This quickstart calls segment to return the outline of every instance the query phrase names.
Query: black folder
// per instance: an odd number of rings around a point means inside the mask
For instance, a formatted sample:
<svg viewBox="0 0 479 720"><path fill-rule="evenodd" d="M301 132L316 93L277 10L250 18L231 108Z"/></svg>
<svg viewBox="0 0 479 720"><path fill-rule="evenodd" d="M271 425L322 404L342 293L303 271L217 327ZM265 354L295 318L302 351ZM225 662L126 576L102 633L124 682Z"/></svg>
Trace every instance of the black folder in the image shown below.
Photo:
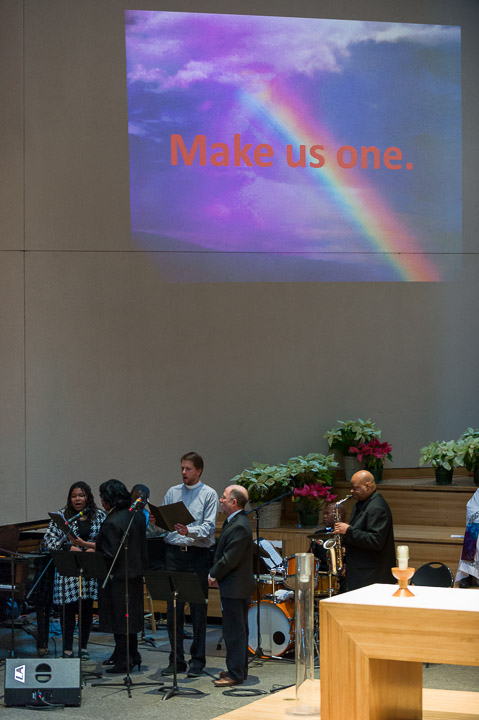
<svg viewBox="0 0 479 720"><path fill-rule="evenodd" d="M196 520L187 509L183 502L178 502L158 507L149 502L148 503L150 509L155 518L155 524L160 527L170 532L174 531L174 526L179 523L184 525L188 525Z"/></svg>

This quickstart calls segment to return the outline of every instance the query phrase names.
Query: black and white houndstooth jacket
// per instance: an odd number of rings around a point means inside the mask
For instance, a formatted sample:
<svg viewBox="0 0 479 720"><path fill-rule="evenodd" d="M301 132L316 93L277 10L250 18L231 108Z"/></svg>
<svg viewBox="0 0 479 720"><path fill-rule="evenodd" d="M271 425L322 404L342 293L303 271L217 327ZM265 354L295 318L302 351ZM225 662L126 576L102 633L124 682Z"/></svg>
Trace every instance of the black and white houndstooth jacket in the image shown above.
<svg viewBox="0 0 479 720"><path fill-rule="evenodd" d="M61 549L64 541L64 537L62 533L52 520L44 536L44 546L50 550ZM78 601L79 597L79 585L78 578L74 577L65 577L65 603L72 603ZM88 540L90 542L94 541L106 516L102 510L98 509L90 518L90 532ZM90 580L83 580L82 587L82 599L91 599L96 600L98 595L97 586L97 582L94 578ZM53 603L61 606L63 599L62 578L55 570L54 588ZM71 525L77 535L79 530L78 526L79 522L74 520Z"/></svg>

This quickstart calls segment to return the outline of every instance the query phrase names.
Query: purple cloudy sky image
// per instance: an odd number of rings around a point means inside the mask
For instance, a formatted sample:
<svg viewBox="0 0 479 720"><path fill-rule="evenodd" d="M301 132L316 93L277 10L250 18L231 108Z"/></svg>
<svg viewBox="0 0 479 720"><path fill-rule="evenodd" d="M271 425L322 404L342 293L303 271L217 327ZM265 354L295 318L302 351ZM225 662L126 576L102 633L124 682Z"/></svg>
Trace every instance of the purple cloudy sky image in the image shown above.
<svg viewBox="0 0 479 720"><path fill-rule="evenodd" d="M364 265L375 267L376 279L409 279L383 254L413 248L422 253L457 253L461 246L461 130L460 31L458 27L353 21L138 11L126 11L126 35L132 237L148 236L149 249L292 254L308 259ZM380 168L338 168L337 149L342 146L379 148ZM188 152L197 136L205 135L206 165L200 165L199 150L189 166L180 151L177 164L172 164L171 135L180 136ZM392 145L403 152L400 169L385 167L383 152ZM271 147L270 167L254 160L254 148L260 144ZM309 147L322 144L322 167L310 167ZM241 147L252 144L234 166L233 145L235 134ZM299 158L300 145L306 145L305 166L291 167ZM398 235L409 238L396 245Z"/></svg>

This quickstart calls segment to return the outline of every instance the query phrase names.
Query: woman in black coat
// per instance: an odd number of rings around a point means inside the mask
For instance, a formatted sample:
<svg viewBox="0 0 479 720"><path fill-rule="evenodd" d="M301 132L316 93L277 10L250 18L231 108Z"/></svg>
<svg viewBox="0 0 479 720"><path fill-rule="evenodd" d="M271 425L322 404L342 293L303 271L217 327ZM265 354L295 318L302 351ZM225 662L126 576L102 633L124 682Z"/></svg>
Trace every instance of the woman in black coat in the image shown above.
<svg viewBox="0 0 479 720"><path fill-rule="evenodd" d="M130 494L124 484L117 480L110 480L100 485L100 498L107 515L96 541L96 549L103 554L108 567L111 565L125 531L133 517L127 542L127 555L129 635L130 670L136 664L140 670L141 657L138 651L137 635L143 628L143 576L147 566L146 524L141 508L130 511ZM124 546L118 557L106 588L99 587L99 604L100 622L102 630L114 633L115 648L111 657L104 661L104 665L113 665L105 672L112 673L123 673L127 671L126 649L127 645L125 560L126 552Z"/></svg>

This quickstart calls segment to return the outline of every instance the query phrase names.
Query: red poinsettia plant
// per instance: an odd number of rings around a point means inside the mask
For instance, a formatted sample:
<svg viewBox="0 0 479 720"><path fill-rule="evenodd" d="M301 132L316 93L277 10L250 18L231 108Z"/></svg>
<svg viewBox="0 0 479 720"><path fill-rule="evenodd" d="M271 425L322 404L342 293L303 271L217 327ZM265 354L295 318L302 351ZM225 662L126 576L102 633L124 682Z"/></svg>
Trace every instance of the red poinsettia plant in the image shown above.
<svg viewBox="0 0 479 720"><path fill-rule="evenodd" d="M365 469L379 469L383 467L385 459L392 460L391 450L392 448L390 444L386 442L381 443L379 439L375 438L367 443L360 444L356 447L352 446L348 449L351 455L356 455L359 462L364 461L364 465Z"/></svg>
<svg viewBox="0 0 479 720"><path fill-rule="evenodd" d="M337 497L337 495L331 494L330 487L317 483L310 483L293 489L293 500L298 510L309 512L316 512L326 503L334 501Z"/></svg>

